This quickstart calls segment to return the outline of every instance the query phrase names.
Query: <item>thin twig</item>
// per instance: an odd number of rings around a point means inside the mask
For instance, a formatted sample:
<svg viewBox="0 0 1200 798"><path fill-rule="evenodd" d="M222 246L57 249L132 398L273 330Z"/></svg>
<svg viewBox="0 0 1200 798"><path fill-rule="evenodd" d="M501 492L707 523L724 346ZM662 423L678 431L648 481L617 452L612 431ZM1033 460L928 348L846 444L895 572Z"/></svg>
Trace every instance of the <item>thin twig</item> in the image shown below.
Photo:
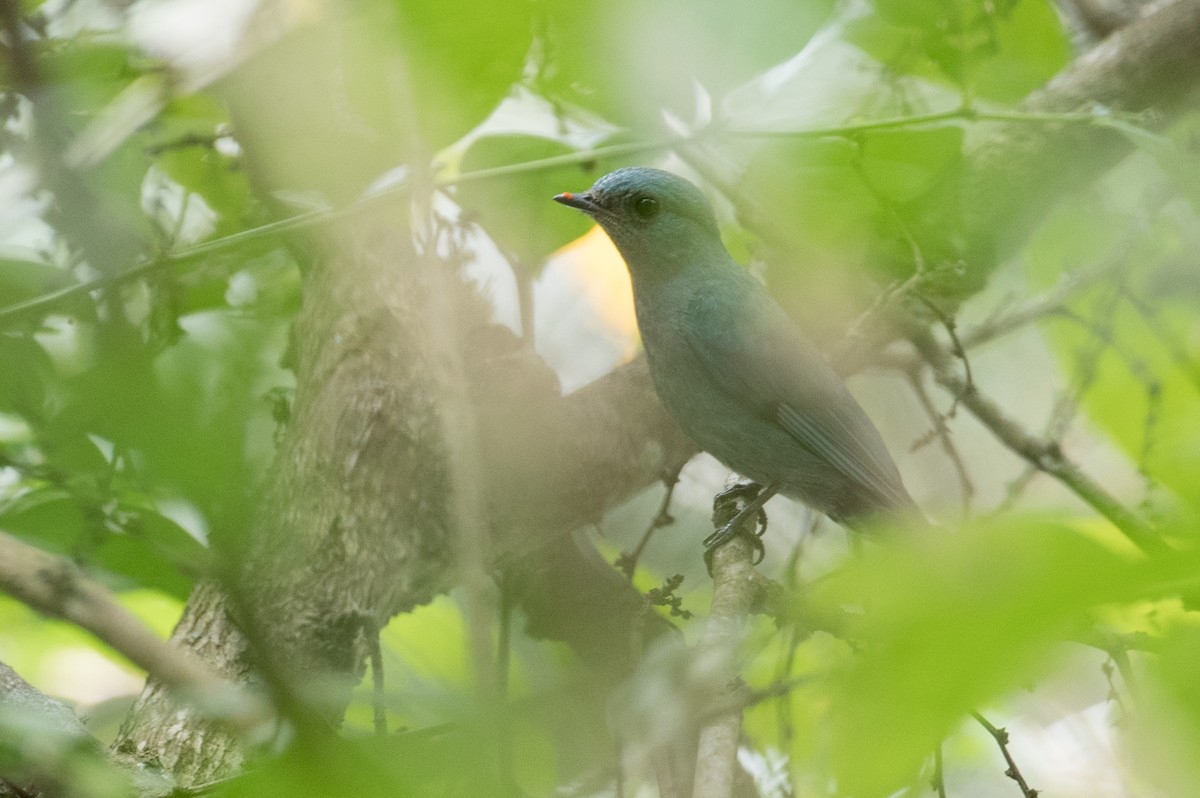
<svg viewBox="0 0 1200 798"><path fill-rule="evenodd" d="M952 357L924 329L911 331L910 338L932 369L934 378L954 396L1003 443L1033 466L1057 479L1116 526L1133 543L1147 553L1158 554L1168 553L1169 549L1155 530L1104 490L1064 455L1057 441L1043 439L1033 435L1004 413L996 403L969 384L954 366Z"/></svg>
<svg viewBox="0 0 1200 798"><path fill-rule="evenodd" d="M938 798L946 798L946 791L944 773L943 747L940 742L934 750L934 770L931 780L931 786L934 790Z"/></svg>
<svg viewBox="0 0 1200 798"><path fill-rule="evenodd" d="M367 630L367 642L373 689L373 720L375 733L379 736L386 736L388 732L385 699L385 688L383 659L381 647L380 632L378 628Z"/></svg>
<svg viewBox="0 0 1200 798"><path fill-rule="evenodd" d="M1037 798L1040 791L1029 786L1009 750L1009 735L1006 729L993 725L977 711L971 711L971 716L992 736L1000 750L1007 766L1004 774L1016 782L1025 798Z"/></svg>
<svg viewBox="0 0 1200 798"><path fill-rule="evenodd" d="M625 574L631 581L640 558L654 533L659 529L675 522L670 513L670 506L673 498L673 494L679 480L680 469L675 469L672 473L665 475L662 480L666 490L660 502L658 509L638 543L632 552L621 552L614 565Z"/></svg>
<svg viewBox="0 0 1200 798"><path fill-rule="evenodd" d="M1132 240L1120 246L1101 263L1091 268L1074 272L1047 291L1008 311L996 314L963 332L959 337L964 347L973 348L1020 329L1037 320L1058 313L1065 307L1067 302L1118 271L1127 263L1127 258L1132 245Z"/></svg>
<svg viewBox="0 0 1200 798"><path fill-rule="evenodd" d="M962 508L962 516L964 520L969 516L975 489L964 461L954 442L946 423L947 415L940 413L934 405L918 373L909 372L906 377L915 396L932 423L931 436L939 441L944 452L952 464L959 479ZM914 444L913 451L917 450L924 439Z"/></svg>

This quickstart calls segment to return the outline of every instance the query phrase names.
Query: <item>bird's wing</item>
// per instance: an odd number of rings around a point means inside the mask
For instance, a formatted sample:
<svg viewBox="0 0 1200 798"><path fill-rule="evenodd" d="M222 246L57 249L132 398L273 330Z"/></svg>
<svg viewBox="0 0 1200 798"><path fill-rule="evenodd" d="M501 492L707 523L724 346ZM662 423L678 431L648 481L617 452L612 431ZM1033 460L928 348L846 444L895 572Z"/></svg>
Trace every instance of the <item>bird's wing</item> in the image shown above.
<svg viewBox="0 0 1200 798"><path fill-rule="evenodd" d="M847 477L899 507L912 503L878 431L813 344L761 287L748 276L729 282L722 280L695 293L688 310L688 337L693 351L718 388L787 431L796 441Z"/></svg>

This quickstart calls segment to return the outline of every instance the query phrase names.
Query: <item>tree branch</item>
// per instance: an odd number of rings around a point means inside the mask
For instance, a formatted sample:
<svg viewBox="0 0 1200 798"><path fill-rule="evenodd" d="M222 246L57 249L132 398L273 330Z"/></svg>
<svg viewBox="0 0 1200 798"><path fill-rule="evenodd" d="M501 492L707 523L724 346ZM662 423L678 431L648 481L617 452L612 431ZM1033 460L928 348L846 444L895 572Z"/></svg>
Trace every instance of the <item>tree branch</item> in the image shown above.
<svg viewBox="0 0 1200 798"><path fill-rule="evenodd" d="M749 537L756 531L757 517L751 517L737 536L712 550L711 567L714 585L712 603L704 633L698 645L696 655L718 657L724 665L726 689L734 693L744 688L733 664L742 639L747 618L758 595L753 574L754 546ZM736 756L741 734L742 708L737 701L733 706L707 720L699 730L693 798L729 798L733 793L738 768ZM744 499L718 497L714 503L713 518L714 528L719 529L735 517Z"/></svg>
<svg viewBox="0 0 1200 798"><path fill-rule="evenodd" d="M1137 547L1150 554L1167 554L1171 550L1153 529L1098 485L1064 455L1056 441L1040 439L1028 432L960 374L951 355L943 350L926 330L913 332L910 338L932 370L934 378L960 402L1003 443L1037 469L1053 476L1110 521Z"/></svg>
<svg viewBox="0 0 1200 798"><path fill-rule="evenodd" d="M115 599L103 586L87 577L71 562L28 545L0 531L0 589L40 612L74 623L88 631L207 714L219 718L234 731L245 734L256 730L273 717L270 709L263 701L220 677L200 661L162 640Z"/></svg>

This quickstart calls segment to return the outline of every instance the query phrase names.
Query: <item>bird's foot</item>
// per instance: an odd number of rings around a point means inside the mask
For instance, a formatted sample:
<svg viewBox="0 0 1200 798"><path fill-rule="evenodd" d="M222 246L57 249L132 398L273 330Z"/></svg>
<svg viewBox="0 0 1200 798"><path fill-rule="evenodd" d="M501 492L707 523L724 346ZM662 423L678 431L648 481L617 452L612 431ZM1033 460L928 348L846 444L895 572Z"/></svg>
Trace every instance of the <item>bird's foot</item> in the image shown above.
<svg viewBox="0 0 1200 798"><path fill-rule="evenodd" d="M715 511L723 504L733 499L741 498L752 502L763 489L762 484L752 481L737 482L724 489L714 496L713 505Z"/></svg>
<svg viewBox="0 0 1200 798"><path fill-rule="evenodd" d="M737 499L746 499L747 503L732 518L704 540L706 564L711 574L712 551L739 534L745 534L752 544L754 552L752 563L756 565L762 561L765 551L761 538L767 530L767 518L763 505L778 492L778 486L769 486L765 489L757 483L740 483L723 491L714 498L714 513L718 512L722 507ZM754 525L748 531L743 525L750 518L756 519Z"/></svg>

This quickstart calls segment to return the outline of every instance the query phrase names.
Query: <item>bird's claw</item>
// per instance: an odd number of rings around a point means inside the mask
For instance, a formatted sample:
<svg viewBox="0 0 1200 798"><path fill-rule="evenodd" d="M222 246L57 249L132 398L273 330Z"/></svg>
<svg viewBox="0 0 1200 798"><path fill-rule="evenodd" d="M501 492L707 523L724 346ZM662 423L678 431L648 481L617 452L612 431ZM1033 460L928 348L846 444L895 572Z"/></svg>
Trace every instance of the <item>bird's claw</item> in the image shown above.
<svg viewBox="0 0 1200 798"><path fill-rule="evenodd" d="M737 530L729 530L728 524L709 537L709 539L716 538L712 544L708 544L707 538L703 557L707 572L711 578L713 570L713 557L716 549L734 537L743 534L750 543L753 551L751 565L756 566L762 562L765 557L765 546L762 540L762 536L765 531L766 522L765 513L760 516L761 527L757 527L754 534L745 534Z"/></svg>
<svg viewBox="0 0 1200 798"><path fill-rule="evenodd" d="M723 544L738 534L745 519L740 520L735 518L718 529L704 539L703 544L706 549L710 550ZM768 519L764 508L758 508L754 528L748 537L755 540L761 539L767 531Z"/></svg>
<svg viewBox="0 0 1200 798"><path fill-rule="evenodd" d="M762 485L756 482L738 482L724 489L714 497L714 507L728 500L736 498L744 498L752 501L759 493L762 489Z"/></svg>
<svg viewBox="0 0 1200 798"><path fill-rule="evenodd" d="M712 556L715 549L741 533L751 542L753 548L752 565L758 565L765 555L765 548L761 539L767 529L767 515L761 503L776 491L772 489L763 496L763 487L756 483L739 483L724 490L714 498L714 509L733 499L747 499L748 505L735 514L733 518L709 535L703 542L705 548L704 559L710 575L712 571ZM745 523L748 519L747 511L753 512L754 524L749 531L745 531Z"/></svg>

